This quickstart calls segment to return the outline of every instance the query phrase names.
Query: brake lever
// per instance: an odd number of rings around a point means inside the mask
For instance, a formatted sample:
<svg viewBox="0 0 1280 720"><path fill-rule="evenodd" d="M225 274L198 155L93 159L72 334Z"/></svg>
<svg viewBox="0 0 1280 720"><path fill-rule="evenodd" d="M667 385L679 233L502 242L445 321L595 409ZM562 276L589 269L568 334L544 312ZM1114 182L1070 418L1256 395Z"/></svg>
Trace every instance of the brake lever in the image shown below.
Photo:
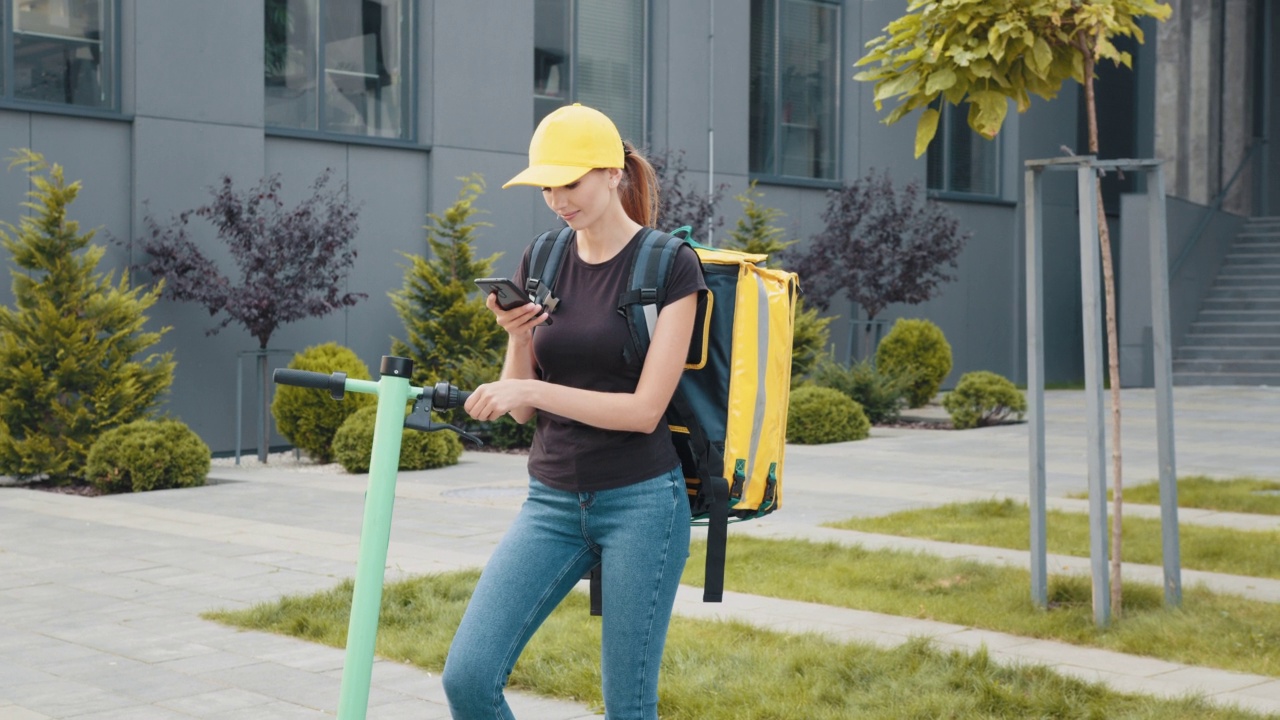
<svg viewBox="0 0 1280 720"><path fill-rule="evenodd" d="M431 416L431 410L434 405L426 392L415 400L412 410L405 419L404 427L425 432L432 432L444 430L452 431L461 437L478 445L483 445L482 441L473 435L450 424L435 422ZM427 398L425 404L423 398Z"/></svg>

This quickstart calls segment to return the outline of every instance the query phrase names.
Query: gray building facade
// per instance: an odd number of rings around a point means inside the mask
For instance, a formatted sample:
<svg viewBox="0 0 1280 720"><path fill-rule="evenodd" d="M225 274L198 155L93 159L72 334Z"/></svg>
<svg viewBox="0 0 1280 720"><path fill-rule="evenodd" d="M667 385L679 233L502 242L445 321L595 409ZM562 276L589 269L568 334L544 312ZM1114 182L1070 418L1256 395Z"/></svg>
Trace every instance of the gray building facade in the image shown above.
<svg viewBox="0 0 1280 720"><path fill-rule="evenodd" d="M972 234L951 284L928 304L891 308L884 318L925 317L942 327L954 349L954 368L946 387L970 370L986 370L1025 380L1022 161L1083 147L1077 86L1008 119L998 139L981 146L956 125L945 149L913 160L914 122L885 127L872 104L872 87L851 79L865 42L905 11L905 3L880 0L615 0L219 0L21 0L6 6L4 92L0 99L0 144L39 151L84 185L72 217L122 242L109 245L103 269L122 269L139 260L129 241L141 234L147 212L162 220L202 204L224 173L243 189L278 172L287 202L296 203L327 167L360 205L358 253L348 289L370 297L344 312L283 326L271 346L291 351L331 340L353 348L373 369L403 330L386 294L403 285L403 253L426 254L425 217L455 202L462 177L480 172L489 187L476 203L485 213L478 252L503 252L498 270L509 274L530 237L556 223L537 190L497 188L524 166L529 138L538 117L561 103L579 101L606 109L638 146L682 152L692 183L730 186L718 208L731 229L741 210L732 197L757 179L764 204L781 209L790 236L804 240L821 230L827 190L876 170L888 170L897 181L927 183ZM1169 21L1137 48L1129 90L1100 88L1105 117L1120 117L1121 152L1167 157L1180 170L1170 187L1170 216L1210 205L1251 138L1275 136L1274 14L1247 0L1182 0ZM237 362L258 343L236 325L208 337L213 320L196 305L162 301L151 311L151 326L173 328L163 339L178 363L166 411L188 423L218 453L234 448ZM1046 370L1049 381L1070 382L1082 377L1075 186L1051 179L1046 188ZM1251 164L1247 193L1225 205L1205 246L1228 242L1234 217L1280 213L1280 184L1272 159ZM833 303L832 343L842 359L860 351L851 335L854 309L844 300ZM0 172L0 218L16 223L27 186L25 175ZM1209 68L1245 67L1248 81L1238 91L1229 73L1178 75L1203 49ZM1220 35L1165 31L1202 10L1219 19ZM253 376L244 360L244 444L253 447ZM199 226L196 237L228 272L234 267L210 226ZM1211 95L1219 100L1215 116L1202 123L1186 115ZM1114 228L1121 230L1121 196L1137 186L1115 188ZM1206 158L1202 134L1229 150ZM1241 102L1249 101L1249 122L1234 123ZM1240 58L1224 51L1245 31ZM0 302L13 304L8 283L2 283Z"/></svg>

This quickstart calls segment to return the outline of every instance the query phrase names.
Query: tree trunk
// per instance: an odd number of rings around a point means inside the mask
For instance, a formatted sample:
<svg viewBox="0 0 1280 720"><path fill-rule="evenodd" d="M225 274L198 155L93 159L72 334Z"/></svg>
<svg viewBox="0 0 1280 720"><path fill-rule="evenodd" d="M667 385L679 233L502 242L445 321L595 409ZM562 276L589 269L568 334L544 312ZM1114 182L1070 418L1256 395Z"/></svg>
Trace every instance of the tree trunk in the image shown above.
<svg viewBox="0 0 1280 720"><path fill-rule="evenodd" d="M1097 212L1104 285L1109 377L1111 390L1112 422L1111 452L1113 481L1112 550L1110 565L1111 587L1111 609L1114 617L1120 618L1122 608L1122 550L1123 484L1121 468L1121 410L1118 337L1116 315L1115 286L1109 228L1107 224L1100 184L1097 193ZM1080 43L1084 58L1084 87L1087 111L1089 152L1096 156L1099 151L1097 117L1094 87L1095 54L1088 38L1081 34Z"/></svg>

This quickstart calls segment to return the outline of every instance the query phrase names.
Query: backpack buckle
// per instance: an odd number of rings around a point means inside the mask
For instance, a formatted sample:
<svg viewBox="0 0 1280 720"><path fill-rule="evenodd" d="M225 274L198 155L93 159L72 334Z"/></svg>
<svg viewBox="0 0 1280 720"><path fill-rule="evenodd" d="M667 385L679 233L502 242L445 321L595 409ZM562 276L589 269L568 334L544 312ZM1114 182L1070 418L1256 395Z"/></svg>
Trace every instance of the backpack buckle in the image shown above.
<svg viewBox="0 0 1280 720"><path fill-rule="evenodd" d="M639 295L641 304L650 305L658 303L658 290L655 288L640 288Z"/></svg>
<svg viewBox="0 0 1280 720"><path fill-rule="evenodd" d="M541 282L536 278L529 278L526 282L526 292L534 302L543 306L547 313L553 313L558 305L559 300L550 294L550 288Z"/></svg>

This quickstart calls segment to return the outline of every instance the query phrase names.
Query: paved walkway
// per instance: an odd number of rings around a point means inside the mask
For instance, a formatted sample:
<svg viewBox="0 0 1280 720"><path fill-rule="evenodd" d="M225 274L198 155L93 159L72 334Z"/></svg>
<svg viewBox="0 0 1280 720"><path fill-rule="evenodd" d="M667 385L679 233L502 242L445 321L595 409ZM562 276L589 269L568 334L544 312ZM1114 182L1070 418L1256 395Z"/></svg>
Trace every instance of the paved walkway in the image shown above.
<svg viewBox="0 0 1280 720"><path fill-rule="evenodd" d="M285 594L327 590L354 571L366 478L278 464L270 468L216 467L207 488L88 498L0 487L0 719L54 718L151 720L316 718L335 715L342 670L343 651L281 636L235 630L198 617L205 610L244 607ZM962 432L878 428L867 442L789 449L783 512L730 532L782 537L813 537L1025 565L1026 553L823 529L822 522L972 498L1027 497L1027 425ZM777 629L816 631L832 637L888 645L927 635L940 646L971 650L985 645L996 659L1049 665L1060 672L1126 690L1169 697L1198 692L1214 702L1280 715L1280 679L1196 667L941 623L730 593L723 604L703 605L698 589L682 587L677 613L770 622ZM519 507L524 485L522 457L468 452L457 467L400 475L387 577L480 566ZM1280 389L1179 388L1175 391L1178 474L1280 476ZM1049 495L1055 505L1076 510L1083 505L1064 496L1085 490L1083 398L1080 392L1054 392L1047 399ZM369 718L448 718L437 676L405 665L382 661L375 663ZM1156 474L1152 393L1126 390L1124 427L1125 482L1147 482ZM1183 580L1280 603L1280 582L1184 571ZM582 705L513 694L512 703L522 720L562 720L597 716ZM1275 530L1277 521L1230 514L1182 511L1182 521ZM1126 566L1126 579L1160 581L1160 569ZM1051 567L1087 572L1087 560L1055 557Z"/></svg>

